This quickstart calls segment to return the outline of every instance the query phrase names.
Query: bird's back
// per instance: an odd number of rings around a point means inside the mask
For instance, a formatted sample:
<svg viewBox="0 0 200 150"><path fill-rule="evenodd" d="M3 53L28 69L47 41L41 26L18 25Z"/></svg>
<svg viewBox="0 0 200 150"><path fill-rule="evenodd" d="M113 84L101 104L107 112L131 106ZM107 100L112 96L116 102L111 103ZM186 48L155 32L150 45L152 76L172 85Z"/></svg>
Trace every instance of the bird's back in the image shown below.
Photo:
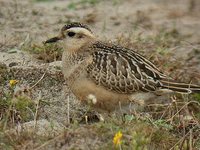
<svg viewBox="0 0 200 150"><path fill-rule="evenodd" d="M107 90L114 91L120 93L130 94L138 91L149 92L156 91L160 89L169 89L173 91L187 93L196 92L200 92L200 86L189 84L179 83L175 81L171 78L162 73L154 64L138 53L132 50L123 47L108 43L96 42L91 45L92 51L92 55L93 59L92 63L89 64L87 68L87 72L90 79L94 81L98 86L104 86Z"/></svg>
<svg viewBox="0 0 200 150"><path fill-rule="evenodd" d="M161 72L149 61L134 51L116 45L99 42L92 44L94 52L92 53L93 57L93 63L89 64L87 69L88 75L97 85L101 85L105 87L109 90L112 90L119 93L124 93L128 94L139 91L154 91L158 89L161 85L159 80L166 76Z"/></svg>

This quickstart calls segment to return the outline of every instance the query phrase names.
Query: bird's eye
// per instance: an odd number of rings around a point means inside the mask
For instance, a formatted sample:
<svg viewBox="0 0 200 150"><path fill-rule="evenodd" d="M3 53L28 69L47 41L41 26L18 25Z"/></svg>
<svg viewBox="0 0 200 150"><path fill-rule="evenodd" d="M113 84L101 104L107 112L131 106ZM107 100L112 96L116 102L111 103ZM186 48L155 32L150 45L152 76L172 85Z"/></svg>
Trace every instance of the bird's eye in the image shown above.
<svg viewBox="0 0 200 150"><path fill-rule="evenodd" d="M73 32L68 32L68 36L71 37L72 37L76 34Z"/></svg>

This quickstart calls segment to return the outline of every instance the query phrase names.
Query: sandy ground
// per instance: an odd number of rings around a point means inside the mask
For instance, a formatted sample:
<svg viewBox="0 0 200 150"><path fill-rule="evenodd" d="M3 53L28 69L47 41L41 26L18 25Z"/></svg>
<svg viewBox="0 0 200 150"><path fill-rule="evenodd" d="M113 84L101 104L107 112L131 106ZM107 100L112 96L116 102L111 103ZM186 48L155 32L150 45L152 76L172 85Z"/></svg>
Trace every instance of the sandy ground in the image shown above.
<svg viewBox="0 0 200 150"><path fill-rule="evenodd" d="M32 92L32 96L36 99L41 98L51 104L44 107L43 112L41 112L40 119L46 119L55 121L65 125L67 116L68 95L69 95L71 111L80 114L79 109L82 109L73 95L65 85L63 89L64 80L60 68L60 61L46 63L42 60L38 60L36 56L29 51L23 51L23 45L27 46L35 44L41 46L43 41L57 34L61 27L65 24L72 21L78 21L88 24L100 39L116 42L122 35L125 37L131 37L133 41L137 41L136 37L154 37L164 30L169 31L176 29L181 37L183 37L178 45L171 45L164 49L170 53L170 58L167 60L160 57L154 62L163 70L177 79L200 83L200 6L200 2L196 0L193 6L190 0L142 0L127 0L97 1L93 4L79 0L70 0L40 1L35 0L31 1L23 0L0 0L0 63L4 63L13 72L11 77L20 80L20 88L29 87L33 86L36 82L43 78L36 86ZM148 42L149 50L146 46L141 53L151 59L151 52L155 46ZM141 46L133 45L136 43L132 43L126 46L139 51ZM169 63L169 68L164 67L160 60ZM178 64L176 68L176 63Z"/></svg>

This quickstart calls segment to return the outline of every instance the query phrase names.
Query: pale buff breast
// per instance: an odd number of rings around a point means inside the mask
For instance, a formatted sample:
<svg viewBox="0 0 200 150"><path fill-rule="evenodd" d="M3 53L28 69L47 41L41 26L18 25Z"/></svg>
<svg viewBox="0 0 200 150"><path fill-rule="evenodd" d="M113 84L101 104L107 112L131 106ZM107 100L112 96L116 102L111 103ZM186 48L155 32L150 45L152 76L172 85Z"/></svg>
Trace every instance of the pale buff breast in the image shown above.
<svg viewBox="0 0 200 150"><path fill-rule="evenodd" d="M150 99L153 99L157 96L153 93L150 93L138 92L130 94L121 94L107 90L105 89L107 88L103 87L97 85L92 81L87 78L82 76L83 77L80 77L76 80L74 82L70 87L72 91L81 102L87 104L88 102L88 96L92 95L96 98L96 102L91 106L93 107L99 111L105 110L109 112L115 111L120 109L121 106L122 110L124 108L129 107L132 102L132 105L135 109L135 104L137 105L144 106L146 105L146 101Z"/></svg>
<svg viewBox="0 0 200 150"><path fill-rule="evenodd" d="M88 97L89 95L93 95L96 99L96 101L92 106L100 110L105 110L109 112L113 111L119 108L119 105L128 105L130 102L129 97L131 96L126 94L121 94L106 90L104 87L98 86L95 83L88 79L84 77L79 77L81 78L77 79L71 87L72 92L76 95L78 99L87 104L88 102Z"/></svg>

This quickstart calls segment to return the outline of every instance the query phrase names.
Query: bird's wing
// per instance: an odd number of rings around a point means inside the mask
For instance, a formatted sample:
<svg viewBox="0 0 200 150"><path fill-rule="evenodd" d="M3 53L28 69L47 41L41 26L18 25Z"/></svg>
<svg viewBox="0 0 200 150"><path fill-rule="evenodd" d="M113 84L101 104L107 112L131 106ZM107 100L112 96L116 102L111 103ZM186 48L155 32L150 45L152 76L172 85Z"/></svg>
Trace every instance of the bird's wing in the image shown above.
<svg viewBox="0 0 200 150"><path fill-rule="evenodd" d="M94 52L93 53L93 60L91 64L89 64L87 68L88 76L90 78L98 85L104 86L109 90L115 91L121 93L132 93L136 91L154 91L162 86L160 80L161 78L165 78L166 76L160 72L158 68L145 58L136 52L119 46L98 42L93 44L92 48Z"/></svg>

